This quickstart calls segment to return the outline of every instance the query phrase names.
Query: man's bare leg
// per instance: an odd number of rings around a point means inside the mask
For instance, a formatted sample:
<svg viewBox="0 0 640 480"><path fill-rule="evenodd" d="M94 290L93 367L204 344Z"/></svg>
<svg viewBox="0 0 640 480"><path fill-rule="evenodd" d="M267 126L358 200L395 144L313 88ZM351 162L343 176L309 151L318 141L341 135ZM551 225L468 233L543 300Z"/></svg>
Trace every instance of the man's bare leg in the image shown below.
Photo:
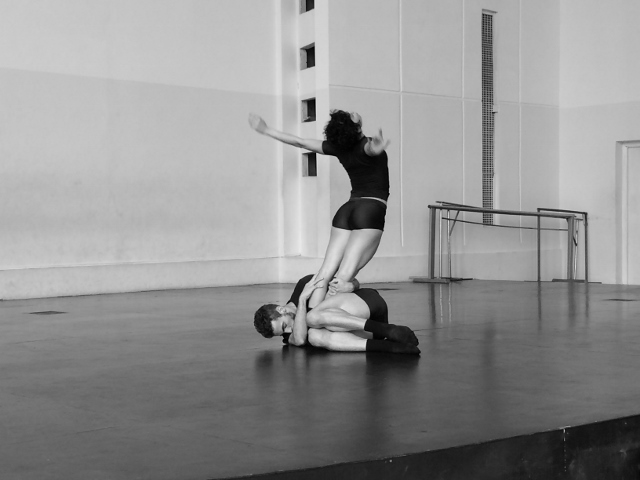
<svg viewBox="0 0 640 480"><path fill-rule="evenodd" d="M315 347L324 348L331 351L350 352L379 352L420 355L420 351L417 346L404 343L399 343L382 340L364 339L350 332L336 332L323 329L313 328L309 330L308 339L309 343Z"/></svg>
<svg viewBox="0 0 640 480"><path fill-rule="evenodd" d="M354 315L345 310L334 307L315 309L308 313L307 318L307 323L309 327L320 329L324 329L335 332L356 331L366 331L383 338L396 342L404 343L417 346L419 342L413 331L409 327L398 325L381 323Z"/></svg>
<svg viewBox="0 0 640 480"><path fill-rule="evenodd" d="M333 351L354 352L362 352L366 351L366 339L359 337L349 332L334 332L324 329L319 329L313 328L309 330L308 341L313 346Z"/></svg>

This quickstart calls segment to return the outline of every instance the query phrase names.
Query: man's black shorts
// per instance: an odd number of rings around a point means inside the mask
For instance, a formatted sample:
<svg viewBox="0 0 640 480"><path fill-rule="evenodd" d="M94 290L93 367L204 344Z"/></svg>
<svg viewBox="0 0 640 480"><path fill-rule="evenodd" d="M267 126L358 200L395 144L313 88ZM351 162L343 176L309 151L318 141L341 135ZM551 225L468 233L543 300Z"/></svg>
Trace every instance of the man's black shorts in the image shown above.
<svg viewBox="0 0 640 480"><path fill-rule="evenodd" d="M388 308L386 302L380 295L377 290L369 288L363 288L352 292L359 297L368 305L370 312L370 320L388 324Z"/></svg>

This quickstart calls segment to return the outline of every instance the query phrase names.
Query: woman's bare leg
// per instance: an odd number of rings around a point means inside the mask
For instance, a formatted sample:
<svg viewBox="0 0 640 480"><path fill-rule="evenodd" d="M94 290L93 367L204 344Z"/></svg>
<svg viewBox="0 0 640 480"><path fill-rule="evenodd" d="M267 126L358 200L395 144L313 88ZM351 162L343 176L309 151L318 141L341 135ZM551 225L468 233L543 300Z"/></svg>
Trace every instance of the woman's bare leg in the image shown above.
<svg viewBox="0 0 640 480"><path fill-rule="evenodd" d="M373 258L379 246L383 232L382 230L372 229L361 229L352 231L344 250L343 256L338 269L335 275L337 289L332 288L330 294L340 293L341 292L345 293L349 290L344 290L344 286L346 282L351 282L362 268Z"/></svg>
<svg viewBox="0 0 640 480"><path fill-rule="evenodd" d="M318 285L319 287L312 294L308 305L312 308L321 302L325 297L327 293L329 283L337 273L343 259L347 246L349 243L352 231L338 228L332 227L329 243L326 251L324 260L322 265L315 278L324 279Z"/></svg>

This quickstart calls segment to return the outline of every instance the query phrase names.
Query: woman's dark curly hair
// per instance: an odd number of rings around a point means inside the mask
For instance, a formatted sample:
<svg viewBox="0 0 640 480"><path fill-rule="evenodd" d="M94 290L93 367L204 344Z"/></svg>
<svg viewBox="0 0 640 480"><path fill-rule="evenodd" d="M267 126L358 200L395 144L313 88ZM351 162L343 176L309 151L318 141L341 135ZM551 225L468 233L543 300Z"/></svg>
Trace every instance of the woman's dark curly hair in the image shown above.
<svg viewBox="0 0 640 480"><path fill-rule="evenodd" d="M276 319L281 315L276 311L277 305L273 304L266 304L261 307L255 312L254 319L254 326L258 332L266 338L273 338L274 333L271 321Z"/></svg>
<svg viewBox="0 0 640 480"><path fill-rule="evenodd" d="M332 110L330 113L330 121L325 125L324 133L327 141L341 151L347 151L354 147L359 141L361 137L361 125L353 121L350 113L340 110Z"/></svg>

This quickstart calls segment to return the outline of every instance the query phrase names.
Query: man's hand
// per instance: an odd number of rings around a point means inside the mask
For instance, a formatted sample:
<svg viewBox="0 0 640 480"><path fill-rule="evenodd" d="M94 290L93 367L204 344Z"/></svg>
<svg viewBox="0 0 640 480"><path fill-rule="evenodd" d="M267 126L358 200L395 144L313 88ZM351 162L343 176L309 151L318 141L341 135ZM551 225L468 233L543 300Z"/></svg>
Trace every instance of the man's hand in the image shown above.
<svg viewBox="0 0 640 480"><path fill-rule="evenodd" d="M355 291L355 286L353 282L348 282L342 279L334 278L329 284L329 289L326 296L331 296L335 295L339 293L350 293Z"/></svg>
<svg viewBox="0 0 640 480"><path fill-rule="evenodd" d="M310 297L314 290L321 287L318 284L324 280L324 278L316 279L315 275L305 286L302 291L299 298L305 301Z"/></svg>
<svg viewBox="0 0 640 480"><path fill-rule="evenodd" d="M267 128L268 128L266 122L259 116L251 112L249 116L249 121L250 127L260 134L264 134Z"/></svg>

